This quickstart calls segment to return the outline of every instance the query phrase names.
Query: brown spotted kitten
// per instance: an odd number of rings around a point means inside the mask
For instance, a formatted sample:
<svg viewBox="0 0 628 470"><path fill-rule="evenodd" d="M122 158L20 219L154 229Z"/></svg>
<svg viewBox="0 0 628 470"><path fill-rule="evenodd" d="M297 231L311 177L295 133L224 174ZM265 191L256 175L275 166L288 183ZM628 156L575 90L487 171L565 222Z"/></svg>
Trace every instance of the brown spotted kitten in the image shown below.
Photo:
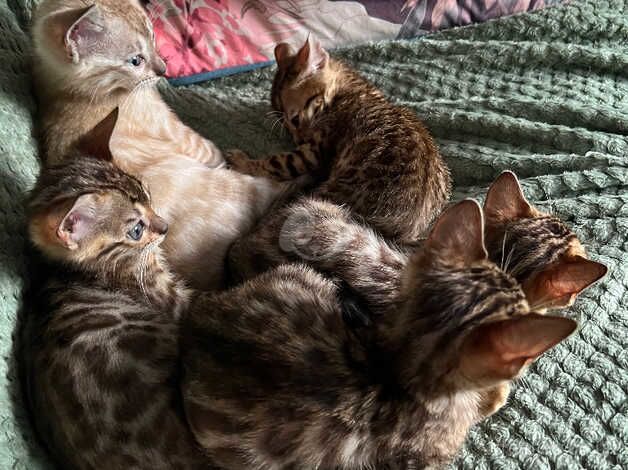
<svg viewBox="0 0 628 470"><path fill-rule="evenodd" d="M520 282L530 305L536 309L558 308L571 305L578 294L604 276L607 270L606 265L588 259L584 248L576 236L559 218L538 211L526 200L515 174L507 171L501 174L490 186L484 206L486 243L490 259L502 267ZM270 219L277 221L272 230L259 231L265 256L275 264L287 260L307 261L317 270L336 274L358 292L366 297L375 314L385 308L396 290L393 273L406 258L400 251L391 247L370 230L356 222L346 210L334 204L309 198L302 199Z"/></svg>
<svg viewBox="0 0 628 470"><path fill-rule="evenodd" d="M507 170L497 178L489 189L484 206L486 226L486 245L492 260L503 265L505 269L521 283L526 296L532 307L536 309L559 308L572 305L577 295L605 275L608 269L605 265L588 259L584 248L576 236L560 219L540 211L534 207L526 200L515 174Z"/></svg>
<svg viewBox="0 0 628 470"><path fill-rule="evenodd" d="M339 204L347 204L354 213L362 217L386 237L401 242L411 242L423 234L448 199L450 188L449 171L429 133L413 111L393 104L375 87L346 65L330 57L319 43L308 40L295 55L286 43L277 46L275 52L278 68L272 87L272 104L299 146L297 150L258 160L251 159L240 151L233 151L226 157L233 168L248 174L269 176L279 179L291 179L303 174L318 175L319 185L314 193L319 197Z"/></svg>
<svg viewBox="0 0 628 470"><path fill-rule="evenodd" d="M179 319L190 293L172 276L161 260L159 246L168 229L168 224L151 210L148 198L140 183L108 162L78 158L65 164L44 170L33 192L29 228L32 241L56 266L50 279L41 290L28 314L23 332L22 352L26 392L38 432L61 469L199 469L210 468L186 425L179 396Z"/></svg>
<svg viewBox="0 0 628 470"><path fill-rule="evenodd" d="M336 284L302 265L282 265L230 291L194 299L183 328L184 402L187 416L194 435L217 465L225 469L328 468L379 467L383 462L411 460L421 466L447 463L458 451L470 427L483 417L486 408L482 392L518 377L529 363L572 333L577 324L569 319L532 313L517 282L487 259L483 238L483 222L480 207L474 201L464 201L443 213L423 246L404 266L399 299L365 337L357 335L343 323Z"/></svg>
<svg viewBox="0 0 628 470"><path fill-rule="evenodd" d="M405 255L382 240L372 231L356 223L346 210L329 203L305 198L274 219L282 225L259 234L266 243L258 243L258 248L265 247L264 258L277 264L283 259L304 260L318 270L336 275L366 301L353 312L343 312L351 315L350 322L353 326L364 327L377 320L400 293L401 282L398 269L407 261ZM587 259L584 249L574 234L557 218L540 212L527 202L513 172L503 172L490 187L485 204L486 239L489 255L492 261L503 267L521 283L528 302L535 310L569 306L578 294L605 275L607 269L605 265ZM494 412L505 403L508 393L507 387L500 387L489 394L492 399L486 410Z"/></svg>

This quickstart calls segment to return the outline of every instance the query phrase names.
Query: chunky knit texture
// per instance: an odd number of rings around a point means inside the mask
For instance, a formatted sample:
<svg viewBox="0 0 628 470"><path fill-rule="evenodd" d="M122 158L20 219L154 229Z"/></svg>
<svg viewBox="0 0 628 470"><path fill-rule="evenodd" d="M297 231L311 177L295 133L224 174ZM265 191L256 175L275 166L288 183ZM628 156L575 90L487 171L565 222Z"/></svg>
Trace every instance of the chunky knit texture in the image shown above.
<svg viewBox="0 0 628 470"><path fill-rule="evenodd" d="M565 219L585 243L592 257L609 265L610 271L604 281L585 293L566 314L580 318L581 331L537 362L515 389L507 407L473 431L454 468L589 469L628 468L628 106L628 2L621 0L583 0L564 6L437 34L421 40L379 43L340 52L389 95L415 109L434 134L453 172L456 197L481 196L492 179L504 169L512 169L521 177L527 198ZM33 0L0 0L0 281L0 468L30 469L47 468L46 459L34 441L17 392L12 342L24 279L23 198L37 174L36 142L31 134L36 107L30 88L28 26ZM185 121L224 147L241 147L257 155L290 146L286 138L271 135L271 121L266 119L272 70L268 69L187 88L164 88L164 95Z"/></svg>

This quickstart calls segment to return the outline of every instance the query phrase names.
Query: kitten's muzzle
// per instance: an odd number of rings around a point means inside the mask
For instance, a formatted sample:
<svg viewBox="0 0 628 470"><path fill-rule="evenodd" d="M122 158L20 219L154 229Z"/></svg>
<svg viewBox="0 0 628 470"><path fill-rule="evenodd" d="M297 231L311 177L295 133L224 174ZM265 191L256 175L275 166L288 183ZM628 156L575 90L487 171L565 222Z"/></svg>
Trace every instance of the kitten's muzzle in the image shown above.
<svg viewBox="0 0 628 470"><path fill-rule="evenodd" d="M164 76L166 72L167 68L167 65L161 58L157 57L154 59L153 66L153 70L157 76Z"/></svg>
<svg viewBox="0 0 628 470"><path fill-rule="evenodd" d="M167 222L163 218L156 216L151 219L150 224L150 229L155 233L161 235L165 235L168 231L169 226Z"/></svg>

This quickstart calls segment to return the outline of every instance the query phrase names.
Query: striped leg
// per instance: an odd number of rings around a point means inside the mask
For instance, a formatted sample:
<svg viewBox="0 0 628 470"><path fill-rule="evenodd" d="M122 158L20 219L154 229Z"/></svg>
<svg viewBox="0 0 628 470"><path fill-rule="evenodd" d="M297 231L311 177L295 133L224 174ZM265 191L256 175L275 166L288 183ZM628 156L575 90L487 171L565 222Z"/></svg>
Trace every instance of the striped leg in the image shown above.
<svg viewBox="0 0 628 470"><path fill-rule="evenodd" d="M264 176L279 180L290 180L302 175L310 173L318 169L319 165L319 152L317 146L311 143L306 143L299 146L296 150L289 152L284 152L267 157L263 159L252 159L244 152L240 150L231 150L226 153L226 159L232 169L242 173L257 176Z"/></svg>

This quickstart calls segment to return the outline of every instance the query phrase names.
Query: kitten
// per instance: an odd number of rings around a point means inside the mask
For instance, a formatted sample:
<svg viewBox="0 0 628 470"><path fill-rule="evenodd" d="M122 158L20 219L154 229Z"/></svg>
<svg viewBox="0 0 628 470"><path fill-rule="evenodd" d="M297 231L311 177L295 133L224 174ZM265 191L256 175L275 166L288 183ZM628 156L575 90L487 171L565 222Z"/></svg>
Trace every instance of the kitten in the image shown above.
<svg viewBox="0 0 628 470"><path fill-rule="evenodd" d="M152 86L155 77L164 71L164 64L155 51L152 25L138 1L97 0L88 6L81 0L44 0L37 9L33 30L35 49L35 77L41 115L43 155L48 164L56 163L82 152L105 158L113 157L114 164L138 178L152 191L154 209L172 223L170 233L164 244L166 256L174 270L198 289L216 289L224 284L224 260L228 247L241 234L249 230L277 197L290 190L290 185L274 183L267 179L250 177L222 168L209 168L221 165L224 161L216 147L183 124L170 110Z"/></svg>
<svg viewBox="0 0 628 470"><path fill-rule="evenodd" d="M339 277L353 293L363 299L348 323L357 331L370 328L389 308L401 292L400 266L406 263L407 255L388 244L371 230L356 223L345 209L323 201L305 198L274 219L278 225L260 235L257 250L264 248L263 258L279 265L282 259L304 260L316 269ZM538 311L571 305L578 294L604 276L607 270L605 265L587 259L584 249L574 233L559 219L540 212L527 202L516 177L512 172L503 172L489 188L485 203L486 241L490 259L503 267L520 282L530 307ZM486 399L485 416L492 414L505 405L510 387L503 385L482 394ZM247 270L248 276L256 270L252 264ZM258 253L254 260L263 256Z"/></svg>
<svg viewBox="0 0 628 470"><path fill-rule="evenodd" d="M150 20L138 1L94 0L88 3L82 0L44 0L36 9L33 31L36 58L34 65L36 88L40 103L44 155L47 163L57 163L70 154L82 136L91 130L117 107L139 86L153 82L166 71L166 66L155 50L153 29ZM184 155L215 167L223 162L221 154L214 144L204 139L179 121L163 102L157 92L152 88L144 93L142 106L128 111L134 114L139 112L141 116L129 116L143 129L159 140L166 140L173 155Z"/></svg>
<svg viewBox="0 0 628 470"><path fill-rule="evenodd" d="M504 172L491 184L484 204L486 243L490 259L502 267L520 283L532 308L541 309L565 307L572 304L578 294L603 277L607 270L606 265L588 259L584 248L573 232L559 219L539 211L526 201L516 176L511 172ZM318 270L336 274L354 290L367 298L370 307L375 314L385 309L397 290L393 274L406 257L401 251L389 245L369 229L357 223L346 210L330 203L309 198L304 198L273 218L276 226L262 234L264 243L259 244L266 258L276 264L288 260L306 261Z"/></svg>
<svg viewBox="0 0 628 470"><path fill-rule="evenodd" d="M423 234L449 197L451 185L449 171L429 133L413 111L393 104L377 89L345 64L331 58L319 43L312 43L309 39L295 55L286 43L276 46L275 53L278 67L272 87L272 104L299 146L297 150L254 161L239 151L233 151L226 157L234 169L253 175L267 175L279 179L289 179L304 174L316 174L321 183L314 193L320 198L349 206L353 212L363 218L385 236L402 243L411 242Z"/></svg>
<svg viewBox="0 0 628 470"><path fill-rule="evenodd" d="M32 300L22 335L22 357L27 398L39 433L61 468L98 468L205 469L210 467L186 425L179 393L179 325L181 313L188 302L190 293L169 271L161 259L159 246L168 230L168 224L151 209L147 194L137 180L125 174L108 162L78 158L65 164L44 170L32 194L29 229L32 241L54 264L51 277Z"/></svg>
<svg viewBox="0 0 628 470"><path fill-rule="evenodd" d="M536 309L560 308L572 305L579 293L603 277L607 271L607 266L588 259L584 248L576 236L560 219L540 211L531 205L526 199L514 173L506 171L495 180L489 189L484 206L486 225L486 245L493 262L505 264L505 269L520 282L532 307Z"/></svg>
<svg viewBox="0 0 628 470"><path fill-rule="evenodd" d="M470 427L483 417L486 407L482 392L519 377L526 365L571 334L578 325L570 319L538 315L531 312L518 283L488 260L483 241L482 210L474 201L463 201L442 214L424 245L404 266L399 299L373 328L373 336L367 340L354 334L341 320L337 285L306 267L297 265L282 265L230 291L193 299L184 327L182 349L185 371L182 388L187 419L198 441L217 465L226 469L257 468L380 468L384 462L411 459L424 466L446 463L457 453Z"/></svg>

